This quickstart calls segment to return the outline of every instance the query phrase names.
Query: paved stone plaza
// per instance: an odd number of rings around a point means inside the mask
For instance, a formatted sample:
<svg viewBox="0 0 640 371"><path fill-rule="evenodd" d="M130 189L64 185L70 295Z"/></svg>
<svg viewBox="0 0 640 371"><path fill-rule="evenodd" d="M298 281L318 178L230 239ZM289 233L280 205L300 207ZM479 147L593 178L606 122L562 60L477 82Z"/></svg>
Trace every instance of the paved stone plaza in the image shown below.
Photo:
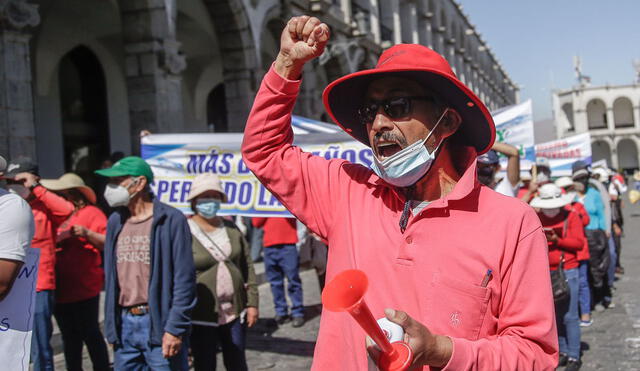
<svg viewBox="0 0 640 371"><path fill-rule="evenodd" d="M614 298L616 307L603 312L594 312L594 325L583 330L583 370L590 371L601 370L640 371L640 245L640 205L625 207L625 235L623 242L622 263L626 271L615 284L617 289ZM267 283L260 285L260 322L249 332L247 356L250 370L279 370L298 371L307 370L311 367L315 339L319 327L320 313L320 294L315 272L310 269L302 273L305 300L308 322L301 328L294 328L289 324L278 327L272 319L274 314L269 287ZM64 370L64 359L60 352L56 357L56 369ZM85 366L88 371L92 368L85 350ZM219 358L219 370L223 369L221 356Z"/></svg>

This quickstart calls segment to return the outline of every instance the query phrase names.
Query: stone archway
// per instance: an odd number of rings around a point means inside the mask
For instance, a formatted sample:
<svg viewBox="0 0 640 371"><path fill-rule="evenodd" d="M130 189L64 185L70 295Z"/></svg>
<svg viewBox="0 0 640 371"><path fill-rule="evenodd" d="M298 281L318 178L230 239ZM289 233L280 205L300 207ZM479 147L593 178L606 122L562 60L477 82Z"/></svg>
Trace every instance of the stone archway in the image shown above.
<svg viewBox="0 0 640 371"><path fill-rule="evenodd" d="M598 98L596 98L589 101L586 108L587 112L588 128L591 129L606 129L608 124L607 119L607 109L604 101Z"/></svg>
<svg viewBox="0 0 640 371"><path fill-rule="evenodd" d="M592 151L592 160L593 162L605 159L610 166L612 165L611 147L609 141L601 140L596 140L591 143Z"/></svg>
<svg viewBox="0 0 640 371"><path fill-rule="evenodd" d="M246 9L241 0L203 0L212 19L218 37L222 59L223 80L225 85L226 101L228 120L228 129L232 132L239 132L243 131L257 85L257 78L256 73L257 63L255 46Z"/></svg>
<svg viewBox="0 0 640 371"><path fill-rule="evenodd" d="M573 104L571 103L566 103L562 105L562 118L564 118L565 119L568 126L566 128L567 131L574 131L575 129L574 119Z"/></svg>
<svg viewBox="0 0 640 371"><path fill-rule="evenodd" d="M618 141L617 146L618 168L627 170L637 169L639 168L638 149L636 141L630 138L625 138Z"/></svg>
<svg viewBox="0 0 640 371"><path fill-rule="evenodd" d="M613 105L613 109L614 123L616 128L633 127L634 125L633 109L633 105L630 99L625 97L619 97L614 101Z"/></svg>
<svg viewBox="0 0 640 371"><path fill-rule="evenodd" d="M33 94L36 136L35 141L38 160L41 166L43 176L48 177L58 176L70 168L65 157L65 141L63 137L63 121L61 109L61 89L66 85L59 77L59 69L62 58L81 46L95 56L103 73L106 84L106 96L107 112L104 118L107 120L108 133L104 134L104 139L109 145L109 152L121 151L127 154L131 152L132 137L130 133L129 106L122 53L122 25L118 5L115 1L89 0L80 2L69 0L60 0L51 3L44 14L41 26L37 29L32 42L32 59L34 75ZM83 14L82 19L76 19L77 14Z"/></svg>
<svg viewBox="0 0 640 371"><path fill-rule="evenodd" d="M59 76L60 104L62 127L64 164L66 172L73 172L79 175L91 186L97 185L93 170L100 167L103 160L109 157L110 150L109 135L109 126L106 83L104 71L96 55L88 47L80 46L70 51L60 60L58 72Z"/></svg>

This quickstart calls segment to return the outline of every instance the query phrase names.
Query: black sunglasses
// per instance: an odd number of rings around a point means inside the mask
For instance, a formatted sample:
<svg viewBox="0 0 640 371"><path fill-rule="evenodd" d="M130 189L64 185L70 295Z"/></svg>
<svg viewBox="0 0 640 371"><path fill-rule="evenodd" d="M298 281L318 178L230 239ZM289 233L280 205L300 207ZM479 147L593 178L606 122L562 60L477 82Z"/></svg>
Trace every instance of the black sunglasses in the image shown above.
<svg viewBox="0 0 640 371"><path fill-rule="evenodd" d="M399 119L408 117L412 110L411 102L414 100L435 101L434 97L422 96L410 96L408 97L402 97L392 98L381 101L373 101L358 109L359 118L362 124L366 125L374 121L380 106L387 116L392 119Z"/></svg>

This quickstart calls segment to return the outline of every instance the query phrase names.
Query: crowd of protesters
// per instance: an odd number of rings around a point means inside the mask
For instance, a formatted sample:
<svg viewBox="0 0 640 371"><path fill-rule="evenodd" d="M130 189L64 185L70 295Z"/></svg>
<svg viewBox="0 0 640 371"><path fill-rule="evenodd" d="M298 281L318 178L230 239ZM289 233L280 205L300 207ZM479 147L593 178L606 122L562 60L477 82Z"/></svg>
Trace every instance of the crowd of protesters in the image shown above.
<svg viewBox="0 0 640 371"><path fill-rule="evenodd" d="M158 201L150 189L154 177L150 167L141 157L119 157L95 172L104 177L102 194L98 195L75 173L67 173L56 179L40 179L38 165L24 156L4 164L1 170L0 212L7 217L14 216L2 222L2 235L18 243L0 256L4 297L9 291L29 247L40 248L31 355L34 370L54 370L51 343L54 317L60 329L67 370L82 370L82 346L86 345L94 370L128 370L148 367L154 370L185 370L192 366L197 370L216 370L216 350L221 349L226 370L246 370L246 328L255 325L258 319L258 293L254 262L264 260L267 280L271 283L277 322L280 326L292 318L292 327L304 325L304 311L299 273L298 230L295 219L265 218L236 218L222 217L217 214L227 197L220 181L215 174L201 174L194 179L188 197L193 215L188 218L176 209ZM104 289L104 336L99 326L100 294ZM287 285L292 306L290 318L287 308L284 277L288 280ZM263 230L265 237L252 241L260 247L254 249L248 241ZM113 346L114 360L110 363L107 342Z"/></svg>
<svg viewBox="0 0 640 371"><path fill-rule="evenodd" d="M258 295L254 262L264 259L267 279L271 285L277 323L281 325L291 318L294 328L305 324L299 271L298 228L295 219L275 218L232 219L218 216L218 212L227 198L220 180L213 174L201 174L194 179L188 198L193 215L188 219L180 212L154 198L149 185L154 179L148 163L131 155L95 172L105 177L104 203L114 210L108 222L95 192L76 174L68 173L57 179L40 179L37 165L24 157L9 163L9 171L2 174L6 194L13 194L28 202L36 225L31 246L41 249L32 342L32 359L35 370L53 370L53 355L50 343L53 315L60 327L67 370L82 370L82 347L86 344L94 370L108 370L110 366L106 343L99 324L100 291L105 290L105 333L107 341L114 346L114 369L126 370L145 364L155 369L187 369L189 353L195 370L216 370L216 350L221 349L226 370L246 370L246 328L254 325L258 318ZM505 195L520 198L536 210L547 238L550 271L563 270L568 287L567 296L555 302L560 351L559 363L574 371L580 367L580 328L593 324L592 310L603 311L614 306L615 274L625 274L621 264L622 196L627 190L625 179L613 170L601 167L593 169L581 160L573 164L572 175L554 178L547 158L538 158L528 176L521 180L517 148L497 142L492 150L477 159L479 181ZM321 245L319 276L323 276L326 263L326 246L320 238L307 231L306 243ZM498 152L507 157L507 168L501 180ZM250 233L264 233L255 247ZM289 313L285 292L285 277L291 304Z"/></svg>
<svg viewBox="0 0 640 371"><path fill-rule="evenodd" d="M513 157L503 152L507 159L507 170L501 180L496 181L500 165L499 156L494 150L478 157L478 177L480 182L507 196L517 197L531 205L537 212L548 241L550 272L561 270L568 287L563 296L555 299L555 308L560 347L559 366L567 366L566 370L578 370L581 365L580 328L593 325L592 310L602 311L615 306L613 297L616 274L625 274L621 263L621 238L623 230L622 199L628 188L624 177L612 169L601 167L592 168L582 160L572 164L571 176L553 177L549 159L542 157L538 158L527 176L513 183L511 175L519 172L519 166L513 164ZM517 190L513 191L503 184L511 184ZM496 142L493 149L506 147Z"/></svg>
<svg viewBox="0 0 640 371"><path fill-rule="evenodd" d="M246 328L257 324L259 300L254 262L263 259L279 326L290 320L293 327L304 326L303 292L299 272L300 244L311 246L313 264L320 277L354 267L377 274L368 298L372 307L384 310L387 319L403 327L408 344L422 352L413 359L413 365L453 369L550 369L557 364L571 371L580 369L580 328L592 325L591 311L613 308L615 274L621 274L622 196L627 190L625 179L608 168L592 168L581 160L573 164L571 177L554 178L548 158L538 158L526 177L521 177L518 148L494 141L495 126L483 103L455 77L446 61L434 51L418 45L398 45L386 50L376 68L336 80L325 91L325 103L333 119L353 137L373 149L373 170L336 160L313 157L291 145L290 117L304 64L321 55L329 37L329 27L313 17L292 17L281 36L281 52L263 81L247 124L242 151L247 166L309 229L287 218L225 218L218 213L228 198L216 174L201 174L194 179L188 198L193 216L189 217L154 197L151 187L155 175L143 158L119 156L95 172L103 178L98 195L75 174L67 173L56 179L40 179L38 165L25 158L12 159L2 177L6 190L0 191L0 204L23 216L29 205L33 219L21 217L5 225L21 229L16 246L40 248L31 354L34 370L53 370L52 317L59 323L68 370L82 370L82 347L86 344L94 370L110 369L106 341L113 346L113 369L188 370L190 361L196 370L216 370L216 351L221 349L226 370L246 370ZM381 356L349 317L324 311L314 361L314 368L363 369L368 359ZM0 256L2 298L14 279L25 253L13 251ZM100 293L104 289L104 337L99 325ZM326 241L341 246L330 250L332 265L326 270ZM499 154L507 157L507 166L501 179ZM414 247L428 240L428 248ZM389 302L403 310L387 308ZM0 236L8 235L2 224ZM555 303L555 326L551 308Z"/></svg>

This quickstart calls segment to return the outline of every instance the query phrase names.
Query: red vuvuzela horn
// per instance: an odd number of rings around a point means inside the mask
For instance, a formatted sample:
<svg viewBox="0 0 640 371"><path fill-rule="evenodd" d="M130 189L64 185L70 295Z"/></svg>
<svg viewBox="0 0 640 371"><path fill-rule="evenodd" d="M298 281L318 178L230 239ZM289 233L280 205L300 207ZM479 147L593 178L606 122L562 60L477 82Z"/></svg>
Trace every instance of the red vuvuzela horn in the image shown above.
<svg viewBox="0 0 640 371"><path fill-rule="evenodd" d="M327 310L336 312L347 311L382 350L377 366L384 371L402 371L408 368L413 358L412 349L403 341L390 343L374 318L364 299L368 284L368 278L364 272L355 269L344 271L337 275L324 289L322 295L322 303Z"/></svg>

